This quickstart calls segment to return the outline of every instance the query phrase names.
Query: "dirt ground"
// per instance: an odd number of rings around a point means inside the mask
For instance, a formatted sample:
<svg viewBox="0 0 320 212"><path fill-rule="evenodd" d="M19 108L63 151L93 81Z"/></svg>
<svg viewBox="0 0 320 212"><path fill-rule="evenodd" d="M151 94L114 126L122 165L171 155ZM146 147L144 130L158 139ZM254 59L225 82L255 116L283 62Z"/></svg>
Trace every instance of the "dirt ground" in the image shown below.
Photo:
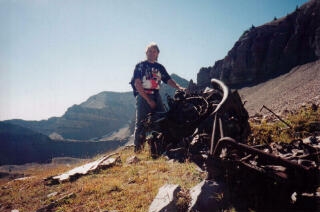
<svg viewBox="0 0 320 212"><path fill-rule="evenodd" d="M245 106L251 116L257 113L265 114L270 112L265 110L259 111L264 104L273 111L280 114L285 110L294 110L310 103L320 105L320 60L293 68L289 73L252 87L243 88L239 90L242 100L246 102Z"/></svg>

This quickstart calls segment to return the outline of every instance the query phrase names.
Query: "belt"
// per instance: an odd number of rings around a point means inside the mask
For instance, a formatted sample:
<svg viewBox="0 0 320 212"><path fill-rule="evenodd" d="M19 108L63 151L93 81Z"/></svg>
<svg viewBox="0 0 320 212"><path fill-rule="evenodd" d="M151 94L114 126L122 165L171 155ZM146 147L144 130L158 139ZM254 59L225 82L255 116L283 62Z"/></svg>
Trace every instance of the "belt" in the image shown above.
<svg viewBox="0 0 320 212"><path fill-rule="evenodd" d="M154 89L144 89L144 92L147 94L157 94L159 91L160 90Z"/></svg>

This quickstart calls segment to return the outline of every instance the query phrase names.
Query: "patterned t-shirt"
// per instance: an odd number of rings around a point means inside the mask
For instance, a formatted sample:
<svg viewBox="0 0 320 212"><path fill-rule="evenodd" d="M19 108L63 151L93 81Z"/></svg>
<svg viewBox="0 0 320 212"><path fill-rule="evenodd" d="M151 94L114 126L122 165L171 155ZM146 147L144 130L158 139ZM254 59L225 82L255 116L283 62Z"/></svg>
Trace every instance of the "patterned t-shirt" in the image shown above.
<svg viewBox="0 0 320 212"><path fill-rule="evenodd" d="M159 90L160 88L161 81L165 82L166 84L169 79L171 79L170 75L168 74L164 66L156 62L155 63L151 63L147 61L144 61L137 64L134 71L134 79L140 79L142 82L142 86L144 89L148 89Z"/></svg>

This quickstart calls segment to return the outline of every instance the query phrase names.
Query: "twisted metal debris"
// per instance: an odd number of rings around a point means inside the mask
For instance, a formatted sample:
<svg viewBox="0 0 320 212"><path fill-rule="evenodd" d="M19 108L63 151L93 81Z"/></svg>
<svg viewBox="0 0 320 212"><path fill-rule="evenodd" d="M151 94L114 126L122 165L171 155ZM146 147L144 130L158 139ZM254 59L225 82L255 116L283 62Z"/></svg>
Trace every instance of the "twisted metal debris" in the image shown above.
<svg viewBox="0 0 320 212"><path fill-rule="evenodd" d="M313 198L317 199L316 203L309 204L310 208L319 206L319 202L320 170L319 166L320 146L319 142L316 138L309 142L305 142L301 140L295 140L290 143L272 143L268 145L250 145L247 140L250 133L249 118L239 95L236 91L232 92L219 80L211 79L212 87L200 92L189 93L179 92L172 98L168 96L169 110L164 113L150 114L144 123L148 134L147 139L151 148L151 153L153 157L165 154L180 161L190 159L206 169L209 173L209 178L219 179L228 183L231 188L240 190L247 197L262 190L262 196L269 192L276 194L278 200L284 202L293 202L292 194L298 195L301 200L304 193L308 193ZM247 204L252 207L258 208L262 201L255 198ZM263 199L264 206L275 202L273 197L268 203L268 199Z"/></svg>

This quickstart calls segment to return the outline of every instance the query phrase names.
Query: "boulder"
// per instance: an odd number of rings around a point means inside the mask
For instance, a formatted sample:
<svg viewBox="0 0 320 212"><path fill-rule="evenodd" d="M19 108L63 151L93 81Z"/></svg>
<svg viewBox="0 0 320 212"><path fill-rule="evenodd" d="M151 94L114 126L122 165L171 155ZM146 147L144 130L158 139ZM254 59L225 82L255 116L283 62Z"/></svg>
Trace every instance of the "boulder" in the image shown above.
<svg viewBox="0 0 320 212"><path fill-rule="evenodd" d="M151 204L149 208L149 212L172 212L177 211L175 204L175 201L177 194L180 190L181 189L179 185L171 184L166 184L160 188L157 195Z"/></svg>
<svg viewBox="0 0 320 212"><path fill-rule="evenodd" d="M196 211L207 212L214 211L218 211L219 207L219 201L223 200L219 198L219 193L222 193L222 185L219 184L214 181L204 180L190 190L191 202L189 209L190 212Z"/></svg>

